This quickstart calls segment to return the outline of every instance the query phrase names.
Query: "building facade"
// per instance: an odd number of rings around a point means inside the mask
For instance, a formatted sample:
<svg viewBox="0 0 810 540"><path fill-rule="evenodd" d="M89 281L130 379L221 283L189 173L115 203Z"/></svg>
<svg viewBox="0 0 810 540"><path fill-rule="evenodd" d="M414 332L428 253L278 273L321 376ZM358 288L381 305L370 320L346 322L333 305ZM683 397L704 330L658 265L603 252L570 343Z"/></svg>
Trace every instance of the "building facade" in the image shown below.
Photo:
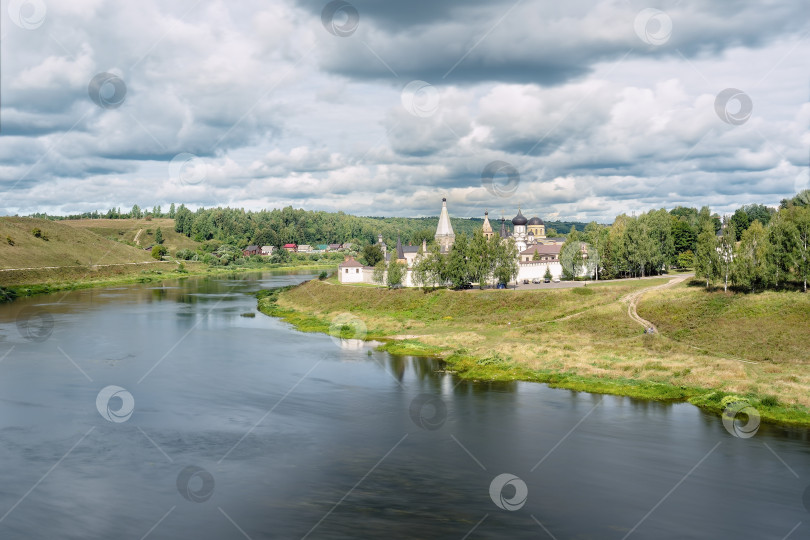
<svg viewBox="0 0 810 540"><path fill-rule="evenodd" d="M507 228L505 219L501 218L501 226L498 235L502 242L514 241L518 251L518 283L526 280L543 279L547 272L555 279L560 279L563 273L560 258L560 250L566 238L547 238L545 224L537 215L528 220L519 208L516 216L511 220L512 231ZM380 233L377 243L387 263L393 258L407 267L402 285L407 287L414 286L412 271L421 253L427 253L427 246L424 240L421 246L403 246L398 237L395 250L389 251ZM352 257L347 257L339 266L338 276L341 283L373 283L373 268L364 266ZM446 198L443 198L439 220L434 238L442 254L448 254L454 245L455 236L450 220ZM488 211L485 211L482 232L488 239L496 235L489 220Z"/></svg>

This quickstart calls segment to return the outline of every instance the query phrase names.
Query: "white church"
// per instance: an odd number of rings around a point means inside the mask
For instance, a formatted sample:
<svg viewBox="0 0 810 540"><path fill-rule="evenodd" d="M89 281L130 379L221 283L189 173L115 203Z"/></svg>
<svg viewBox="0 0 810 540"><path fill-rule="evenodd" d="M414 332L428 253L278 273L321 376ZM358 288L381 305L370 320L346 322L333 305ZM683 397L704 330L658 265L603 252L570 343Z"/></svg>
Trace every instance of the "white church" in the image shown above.
<svg viewBox="0 0 810 540"><path fill-rule="evenodd" d="M519 270L517 281L544 279L547 269L555 280L562 277L562 267L560 263L560 251L565 238L547 238L545 232L545 224L539 217L525 218L518 208L518 214L511 220L512 232L507 229L505 219L501 218L501 226L498 234L502 241L514 241L517 248ZM421 253L427 253L427 247L424 241L421 246L403 246L398 239L395 253L388 251L381 234L377 242L387 262L392 256L407 266L402 286L413 287L412 270ZM338 267L338 275L340 283L373 283L373 267L365 266L352 257L347 257ZM442 254L449 253L455 241L455 236L450 220L446 199L443 198L440 216L434 239ZM490 238L495 234L486 211L482 231L485 237Z"/></svg>

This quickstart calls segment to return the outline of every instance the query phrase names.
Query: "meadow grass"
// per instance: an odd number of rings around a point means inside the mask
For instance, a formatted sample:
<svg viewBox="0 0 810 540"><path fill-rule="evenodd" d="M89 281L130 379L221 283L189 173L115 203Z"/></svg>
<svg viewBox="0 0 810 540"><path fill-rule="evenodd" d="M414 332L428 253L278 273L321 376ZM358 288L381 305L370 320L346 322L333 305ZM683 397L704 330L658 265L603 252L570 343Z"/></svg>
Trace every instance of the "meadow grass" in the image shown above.
<svg viewBox="0 0 810 540"><path fill-rule="evenodd" d="M686 400L714 413L726 396L737 396L756 406L764 420L810 426L810 363L806 352L801 352L803 335L810 324L809 296L798 293L778 293L725 298L683 285L645 293L640 302L639 314L657 324L660 335L643 334L643 328L629 318L623 297L637 289L666 283L668 278L610 283L586 289L506 290L465 291L344 287L315 281L280 291L268 300L259 302L260 311L285 319L304 331L328 332L333 319L345 311L361 319L368 329L366 338L385 341L381 348L393 354L436 356L461 377L478 380L515 380L536 381L570 389L660 400ZM762 348L770 350L768 363L753 364L745 358L762 358ZM740 328L759 329L755 336L740 340Z"/></svg>

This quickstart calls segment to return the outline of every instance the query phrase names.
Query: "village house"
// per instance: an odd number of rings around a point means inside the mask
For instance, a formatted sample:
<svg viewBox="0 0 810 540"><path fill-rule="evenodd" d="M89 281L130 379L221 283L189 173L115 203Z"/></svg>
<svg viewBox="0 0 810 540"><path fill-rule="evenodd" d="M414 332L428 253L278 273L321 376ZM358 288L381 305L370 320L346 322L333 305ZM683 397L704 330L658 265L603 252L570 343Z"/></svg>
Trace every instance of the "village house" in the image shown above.
<svg viewBox="0 0 810 540"><path fill-rule="evenodd" d="M261 250L259 246L255 245L250 245L248 246L242 250L244 256L246 256L259 255Z"/></svg>
<svg viewBox="0 0 810 540"><path fill-rule="evenodd" d="M262 246L261 249L261 255L263 255L267 256L272 255L273 251L275 248L275 246Z"/></svg>
<svg viewBox="0 0 810 540"><path fill-rule="evenodd" d="M283 249L287 250L289 252L294 253L298 251L298 246L294 243L288 243L283 246Z"/></svg>

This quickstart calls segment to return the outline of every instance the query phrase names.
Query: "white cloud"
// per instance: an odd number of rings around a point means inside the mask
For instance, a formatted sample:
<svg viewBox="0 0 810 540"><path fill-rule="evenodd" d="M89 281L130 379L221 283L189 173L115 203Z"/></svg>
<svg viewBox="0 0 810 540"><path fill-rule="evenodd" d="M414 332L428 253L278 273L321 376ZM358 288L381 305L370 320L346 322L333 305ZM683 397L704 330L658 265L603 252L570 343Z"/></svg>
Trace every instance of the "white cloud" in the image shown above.
<svg viewBox="0 0 810 540"><path fill-rule="evenodd" d="M617 213L680 204L713 204L722 212L753 201L774 204L791 193L806 163L810 139L806 65L810 45L798 37L797 10L788 2L777 2L765 13L753 2L739 2L732 17L709 2L693 1L672 7L673 35L661 48L643 44L632 30L636 10L622 3L581 1L559 5L532 1L519 6L473 48L512 3L412 4L407 12L395 4L356 2L362 19L356 35L340 39L322 29L319 8L287 2L203 3L197 9L150 0L132 4L85 0L50 6L45 25L29 32L4 21L3 144L0 148L0 192L4 209L13 212L64 212L185 202L191 206L225 204L255 209L285 205L375 215L436 215L441 196L448 196L454 215L481 215L484 208L512 213L518 204L544 217L610 220ZM99 109L88 97L87 86L92 77L103 70L119 74L127 84L126 102L116 110ZM512 163L521 173L521 186L511 198L496 198L481 186L481 170L494 159ZM730 86L750 94L754 107L751 119L741 127L724 124L714 112L715 95ZM413 115L402 106L401 91L414 78L428 81L440 102L434 114ZM169 180L168 162L182 151L198 155L205 162L205 179L197 186ZM444 78L449 68L469 50L469 56Z"/></svg>

